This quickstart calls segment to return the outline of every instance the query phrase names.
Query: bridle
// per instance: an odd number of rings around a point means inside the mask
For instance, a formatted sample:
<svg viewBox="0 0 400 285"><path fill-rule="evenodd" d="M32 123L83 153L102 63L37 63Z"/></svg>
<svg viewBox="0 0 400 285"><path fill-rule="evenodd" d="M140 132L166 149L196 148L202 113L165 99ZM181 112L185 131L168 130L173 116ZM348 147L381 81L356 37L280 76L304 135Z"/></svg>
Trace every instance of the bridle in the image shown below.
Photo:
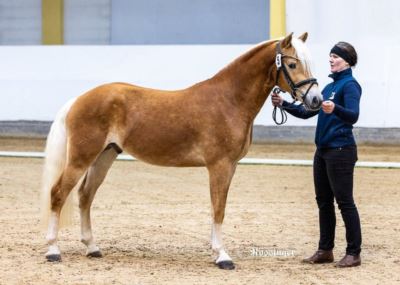
<svg viewBox="0 0 400 285"><path fill-rule="evenodd" d="M300 59L296 57L288 55L283 54L281 48L281 44L279 41L276 47L276 55L275 62L277 69L276 79L275 82L275 86L271 92L278 94L282 92L281 88L278 85L279 76L281 71L283 72L285 80L291 89L290 93L292 98L297 102L297 92L301 92L301 97L304 103L305 99L313 85L318 85L317 79L313 78L309 78L296 83L292 79L286 67L282 62L283 58L291 58L300 61ZM275 106L273 112L273 118L274 122L278 125L284 124L287 120L287 115L283 108L279 106L280 111L282 120L279 123L276 119L276 114L277 106ZM299 88L303 86L309 84L307 91L303 94Z"/></svg>

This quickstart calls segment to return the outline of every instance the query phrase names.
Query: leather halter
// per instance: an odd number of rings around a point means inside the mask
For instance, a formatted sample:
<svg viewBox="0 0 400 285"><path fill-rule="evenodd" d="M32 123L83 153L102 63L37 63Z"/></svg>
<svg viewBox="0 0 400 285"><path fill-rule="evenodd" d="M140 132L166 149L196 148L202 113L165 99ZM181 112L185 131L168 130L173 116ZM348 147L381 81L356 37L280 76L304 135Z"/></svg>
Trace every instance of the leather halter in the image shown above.
<svg viewBox="0 0 400 285"><path fill-rule="evenodd" d="M278 86L278 82L280 73L282 71L284 75L286 81L291 89L291 95L294 100L297 101L297 92L301 92L301 98L304 100L310 90L314 84L318 85L317 80L318 79L313 78L309 78L296 83L292 80L288 71L285 65L283 64L282 59L286 57L287 58L293 58L297 60L299 60L298 58L291 56L283 54L280 46L280 42L279 41L276 47L276 57L275 61L277 69L277 73L275 83L276 86ZM301 87L308 84L309 84L309 88L307 90L305 94L304 94L298 89ZM280 89L278 93L282 90Z"/></svg>
<svg viewBox="0 0 400 285"><path fill-rule="evenodd" d="M281 42L278 42L276 49L276 55L275 62L277 69L276 79L275 82L275 86L271 92L279 94L282 91L278 84L280 72L282 71L284 75L285 79L291 90L290 94L294 101L298 101L297 96L297 92L300 92L302 100L304 101L306 97L313 85L318 85L317 79L313 78L312 77L301 81L297 83L294 83L285 65L282 61L283 58L291 58L295 59L299 61L299 59L295 57L283 54L281 48ZM280 110L281 114L281 122L277 122L276 115L277 106L275 106L273 112L273 119L276 124L280 125L284 124L287 120L287 114L281 106L278 106ZM309 86L304 95L299 88L309 83Z"/></svg>

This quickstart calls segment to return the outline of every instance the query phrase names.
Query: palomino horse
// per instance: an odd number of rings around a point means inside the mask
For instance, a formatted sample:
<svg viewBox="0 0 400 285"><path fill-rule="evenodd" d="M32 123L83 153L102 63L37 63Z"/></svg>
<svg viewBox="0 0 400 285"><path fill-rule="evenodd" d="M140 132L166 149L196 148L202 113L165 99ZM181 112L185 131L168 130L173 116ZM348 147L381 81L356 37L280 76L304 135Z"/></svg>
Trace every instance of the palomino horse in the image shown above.
<svg viewBox="0 0 400 285"><path fill-rule="evenodd" d="M212 207L212 232L211 239L212 249L217 255L215 262L221 269L233 269L234 265L231 258L225 251L222 240L222 226L229 186L239 160L245 156L251 143L253 122L275 84L289 92L307 107L317 109L323 99L310 72L308 51L304 43L307 37L307 32L297 39L290 35L281 40L271 40L258 45L235 60L211 78L183 90L173 91L164 91L145 88L123 83L113 83L100 86L67 103L58 114L51 128L47 141L43 185L43 212L48 220L48 232L46 237L49 248L45 258L50 261L61 261L61 254L56 242L61 219L61 211L69 194L80 178L84 177L78 191L81 223L81 240L87 247L87 256L98 257L102 255L93 238L90 217L90 208L97 189L103 181L111 165L122 150L145 162L157 165L183 167L204 166L208 169Z"/></svg>

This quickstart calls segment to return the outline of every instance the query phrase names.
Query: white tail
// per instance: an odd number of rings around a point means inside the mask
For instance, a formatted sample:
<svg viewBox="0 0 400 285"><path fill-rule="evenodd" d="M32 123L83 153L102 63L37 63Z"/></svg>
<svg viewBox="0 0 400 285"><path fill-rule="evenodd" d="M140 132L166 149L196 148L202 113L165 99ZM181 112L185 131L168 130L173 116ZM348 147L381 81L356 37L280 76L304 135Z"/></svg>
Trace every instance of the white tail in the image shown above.
<svg viewBox="0 0 400 285"><path fill-rule="evenodd" d="M41 225L46 226L49 220L51 192L52 188L60 177L65 166L67 155L67 136L65 124L65 119L73 103L76 101L76 97L65 104L58 113L52 125L49 133L47 139L45 151L45 162L43 170L41 200ZM66 200L61 212L60 223L60 227L72 224L72 199L72 192Z"/></svg>

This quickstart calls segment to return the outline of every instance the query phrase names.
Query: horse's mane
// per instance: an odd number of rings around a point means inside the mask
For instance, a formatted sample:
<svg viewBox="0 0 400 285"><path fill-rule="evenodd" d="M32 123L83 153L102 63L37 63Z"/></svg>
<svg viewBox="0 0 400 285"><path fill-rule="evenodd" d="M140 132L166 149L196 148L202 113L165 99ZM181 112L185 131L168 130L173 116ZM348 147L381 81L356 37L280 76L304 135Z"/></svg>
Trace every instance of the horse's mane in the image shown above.
<svg viewBox="0 0 400 285"><path fill-rule="evenodd" d="M277 41L275 40L268 40L270 41L265 41L260 43L254 47L252 48L234 61L231 63L235 63L236 61L240 62L247 61L251 58L261 50L268 47L269 46L275 42Z"/></svg>
<svg viewBox="0 0 400 285"><path fill-rule="evenodd" d="M217 73L216 75L219 75L232 68L239 66L244 63L250 60L258 53L262 50L277 42L277 41L282 39L273 39L266 41L262 42L255 46L231 62ZM311 74L312 66L310 53L307 47L303 41L297 38L293 37L291 43L295 50L297 56L305 69ZM275 53L275 48L274 51Z"/></svg>
<svg viewBox="0 0 400 285"><path fill-rule="evenodd" d="M297 56L300 60L304 67L308 72L310 75L312 72L312 63L311 56L309 50L303 41L297 38L295 38L293 37L291 42L293 47L295 48Z"/></svg>
<svg viewBox="0 0 400 285"><path fill-rule="evenodd" d="M256 54L261 50L270 45L274 43L277 40L271 40L263 42L262 42L255 46L256 47L251 47L250 50L249 50L238 57L231 62L229 63L223 68L216 73L211 79L221 78L221 76L227 72L231 72L229 71L235 69L239 66L251 59Z"/></svg>
<svg viewBox="0 0 400 285"><path fill-rule="evenodd" d="M243 54L227 65L224 69L234 66L241 63L246 62L252 58L256 54L261 50L277 41L275 40L268 40L270 41L265 41L260 43Z"/></svg>

